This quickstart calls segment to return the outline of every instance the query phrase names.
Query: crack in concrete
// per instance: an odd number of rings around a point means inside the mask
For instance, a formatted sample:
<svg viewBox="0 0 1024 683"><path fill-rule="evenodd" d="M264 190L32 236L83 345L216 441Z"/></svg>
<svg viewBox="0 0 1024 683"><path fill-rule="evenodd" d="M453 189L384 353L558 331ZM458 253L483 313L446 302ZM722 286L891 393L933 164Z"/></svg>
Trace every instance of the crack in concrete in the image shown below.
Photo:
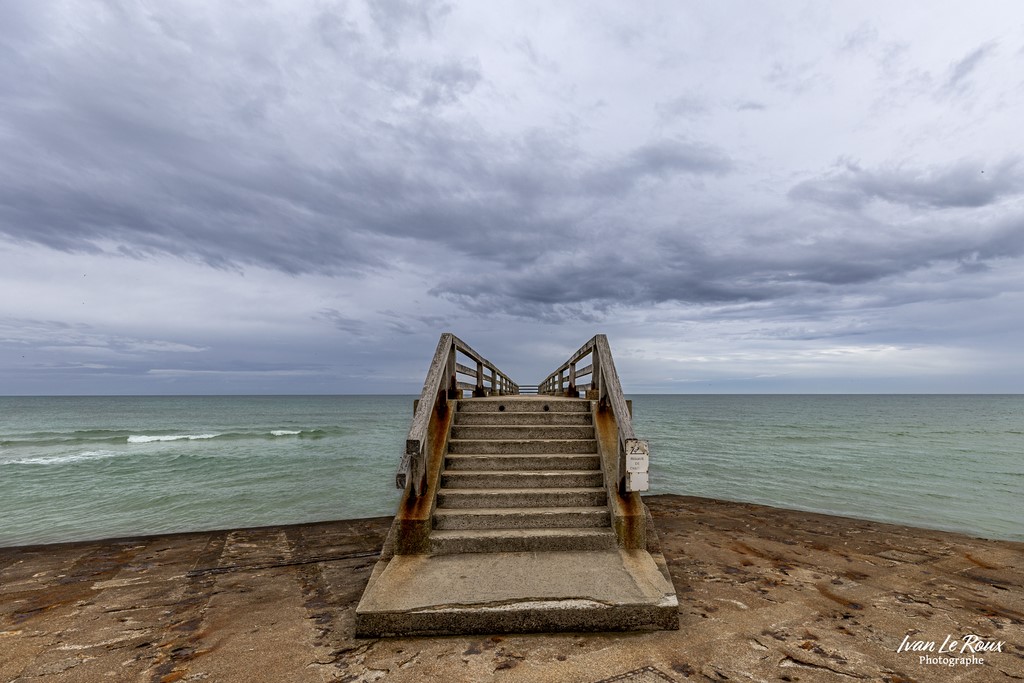
<svg viewBox="0 0 1024 683"><path fill-rule="evenodd" d="M376 557L380 555L379 551L365 552L346 554L348 555L317 557L308 559L285 562L250 565L228 565L191 570L185 575L190 578L211 574L219 574L237 571L250 571L298 566L356 559L367 557Z"/></svg>
<svg viewBox="0 0 1024 683"><path fill-rule="evenodd" d="M466 609L492 609L496 610L521 608L526 609L533 609L539 606L548 606L561 608L587 606L613 607L617 605L612 602L580 597L560 598L539 598L529 597L478 603L447 603L409 610L410 613L430 613L442 611Z"/></svg>
<svg viewBox="0 0 1024 683"><path fill-rule="evenodd" d="M790 654L788 654L779 661L779 667L789 666L804 667L816 669L827 670L833 673L851 678L864 680L869 677L852 673Z"/></svg>

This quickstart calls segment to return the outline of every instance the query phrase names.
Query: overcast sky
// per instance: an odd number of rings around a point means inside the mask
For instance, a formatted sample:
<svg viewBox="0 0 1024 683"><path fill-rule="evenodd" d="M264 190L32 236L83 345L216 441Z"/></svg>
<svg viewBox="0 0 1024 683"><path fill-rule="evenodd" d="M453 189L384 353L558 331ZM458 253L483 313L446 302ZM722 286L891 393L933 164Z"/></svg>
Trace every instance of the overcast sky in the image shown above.
<svg viewBox="0 0 1024 683"><path fill-rule="evenodd" d="M607 333L627 392L1021 392L1024 372L1024 4L1008 2L446 2L295 0L3 0L0 4L0 394L418 393L440 332L453 331L524 384L535 384L596 332Z"/></svg>

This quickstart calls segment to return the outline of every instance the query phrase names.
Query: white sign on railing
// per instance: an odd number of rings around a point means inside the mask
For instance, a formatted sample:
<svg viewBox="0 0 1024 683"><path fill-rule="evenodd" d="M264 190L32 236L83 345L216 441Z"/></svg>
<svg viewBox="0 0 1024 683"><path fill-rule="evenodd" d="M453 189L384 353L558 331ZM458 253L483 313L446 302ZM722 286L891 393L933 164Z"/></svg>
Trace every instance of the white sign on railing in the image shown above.
<svg viewBox="0 0 1024 683"><path fill-rule="evenodd" d="M627 439L625 443L626 487L627 491L649 491L649 441L639 439Z"/></svg>

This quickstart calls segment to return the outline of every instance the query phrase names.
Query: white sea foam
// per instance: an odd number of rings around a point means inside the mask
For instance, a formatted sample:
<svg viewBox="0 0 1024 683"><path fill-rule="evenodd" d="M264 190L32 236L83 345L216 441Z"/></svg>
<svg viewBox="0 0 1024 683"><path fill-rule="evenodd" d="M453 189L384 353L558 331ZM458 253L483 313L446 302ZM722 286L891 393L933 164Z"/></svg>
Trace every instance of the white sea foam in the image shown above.
<svg viewBox="0 0 1024 683"><path fill-rule="evenodd" d="M56 465L87 461L104 459L118 456L121 454L115 451L103 450L97 451L88 451L63 455L34 458L25 458L9 461L5 464L22 465Z"/></svg>
<svg viewBox="0 0 1024 683"><path fill-rule="evenodd" d="M274 436L280 436L297 435L301 434L301 430L274 430L270 433Z"/></svg>
<svg viewBox="0 0 1024 683"><path fill-rule="evenodd" d="M184 440L196 440L211 439L220 435L212 432L207 434L193 434L171 435L130 435L126 442L135 444L157 442L166 442Z"/></svg>

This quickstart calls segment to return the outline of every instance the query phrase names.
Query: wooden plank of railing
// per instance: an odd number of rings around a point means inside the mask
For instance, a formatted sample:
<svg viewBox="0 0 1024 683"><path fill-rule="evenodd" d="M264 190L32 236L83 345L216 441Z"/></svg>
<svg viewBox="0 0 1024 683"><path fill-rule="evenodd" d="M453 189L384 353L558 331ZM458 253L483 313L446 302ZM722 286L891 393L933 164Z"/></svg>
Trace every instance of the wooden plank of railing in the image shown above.
<svg viewBox="0 0 1024 683"><path fill-rule="evenodd" d="M558 370L563 370L570 365L575 363L590 353L595 345L598 337L603 335L596 335L585 344L567 361Z"/></svg>
<svg viewBox="0 0 1024 683"><path fill-rule="evenodd" d="M573 376L574 367L581 359L593 353L597 337L602 335L596 335L578 349L569 359L553 372L539 385L541 393L552 393L556 390L563 390L565 386L565 372L569 371L569 383L575 385L575 378L587 373L576 371Z"/></svg>
<svg viewBox="0 0 1024 683"><path fill-rule="evenodd" d="M595 343L596 351L606 384L607 397L616 419L619 435L620 444L624 444L627 439L636 439L632 426L628 409L613 360L606 336L601 334L595 336Z"/></svg>
<svg viewBox="0 0 1024 683"><path fill-rule="evenodd" d="M424 448L432 413L447 406L450 389L457 392L468 391L480 394L484 392L484 369L490 370L491 392L518 393L518 385L463 341L451 333L447 332L441 335L421 392L407 436L405 450L396 473L396 487L404 489L411 481L415 495L421 495L425 471ZM478 366L474 368L460 364L456 360L457 352L475 361ZM459 374L475 377L475 384L456 381Z"/></svg>
<svg viewBox="0 0 1024 683"><path fill-rule="evenodd" d="M518 393L518 385L511 380L506 374L502 372L493 364L457 337L453 337L454 348L477 363L476 368L456 363L456 369L459 374L467 375L476 378L476 386L467 390L474 391L484 388L485 370L491 370L491 392L497 391L496 381L500 380L504 388L504 393Z"/></svg>
<svg viewBox="0 0 1024 683"><path fill-rule="evenodd" d="M492 365L485 358L474 350L467 344L456 337L455 338L458 350L468 357L477 362L487 365Z"/></svg>
<svg viewBox="0 0 1024 683"><path fill-rule="evenodd" d="M579 377L591 374L590 382L582 388L596 388L600 404L610 407L616 423L618 434L617 470L621 486L626 480L626 453L636 450L638 442L646 453L648 444L637 439L633 429L629 408L623 393L606 335L598 334L578 349L570 358L544 380L539 386L539 393L563 393L567 378L570 387L578 391L582 387L575 383ZM592 364L580 369L576 369L576 364L589 355Z"/></svg>
<svg viewBox="0 0 1024 683"><path fill-rule="evenodd" d="M443 333L440 337L437 348L431 362L410 428L407 436L405 453L400 463L396 476L396 487L404 489L411 477L416 495L422 493L422 478L418 469L422 464L423 447L431 414L436 407L439 393L447 388L447 377L446 368L455 337L450 333Z"/></svg>

